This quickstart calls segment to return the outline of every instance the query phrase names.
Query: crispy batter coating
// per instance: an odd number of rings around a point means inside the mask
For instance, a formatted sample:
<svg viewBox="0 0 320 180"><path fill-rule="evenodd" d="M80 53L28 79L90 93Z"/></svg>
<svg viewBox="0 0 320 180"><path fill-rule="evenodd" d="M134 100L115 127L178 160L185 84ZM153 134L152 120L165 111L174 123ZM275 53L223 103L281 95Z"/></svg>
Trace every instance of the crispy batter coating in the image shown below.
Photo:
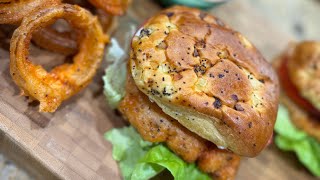
<svg viewBox="0 0 320 180"><path fill-rule="evenodd" d="M32 40L36 45L40 47L48 50L66 55L72 55L78 52L77 38L73 35L77 33L73 31L63 32L59 32L52 27L46 27L40 29L34 33L33 32ZM105 13L104 11L97 9L95 11L99 21L105 34L107 35L109 34L114 22L114 17L110 15Z"/></svg>
<svg viewBox="0 0 320 180"><path fill-rule="evenodd" d="M204 138L216 144L227 148L240 155L253 157L257 155L266 145L272 134L277 112L279 90L277 77L271 66L264 59L257 49L244 37L239 33L229 28L220 20L196 9L177 6L166 10L151 18L137 33L133 39L131 57L129 62L133 77L139 89L160 106L165 113L178 120L182 125Z"/></svg>
<svg viewBox="0 0 320 180"><path fill-rule="evenodd" d="M59 32L53 28L51 27L46 27L40 29L33 34L32 39L33 43L42 48L55 52L67 55L75 54L76 53L78 48L77 46L77 42L75 37L72 37L72 33L76 33L74 32Z"/></svg>
<svg viewBox="0 0 320 180"><path fill-rule="evenodd" d="M292 82L298 89L301 95L314 105L320 111L320 42L310 41L306 41L296 44L294 47L288 54L288 64L289 76Z"/></svg>
<svg viewBox="0 0 320 180"><path fill-rule="evenodd" d="M107 13L114 15L123 15L126 11L127 8L131 2L131 0L90 0L88 1L96 7L103 10Z"/></svg>
<svg viewBox="0 0 320 180"><path fill-rule="evenodd" d="M62 0L22 0L18 1L14 0L10 0L0 3L0 24L19 24L23 18L31 14L40 10L41 9L49 7L54 6L61 3L59 2Z"/></svg>
<svg viewBox="0 0 320 180"><path fill-rule="evenodd" d="M240 161L240 157L228 151L218 149L215 145L193 133L181 125L171 117L165 114L156 104L151 102L146 95L139 91L130 75L129 75L127 80L126 91L126 95L119 106L119 110L124 116L138 131L145 140L152 142L164 142L170 149L189 163L196 162L202 171L210 174L217 179L234 179Z"/></svg>
<svg viewBox="0 0 320 180"><path fill-rule="evenodd" d="M74 5L63 4L57 6L44 9L23 19L22 23L15 31L11 40L10 53L10 72L15 82L21 89L24 95L29 96L40 101L40 111L45 112L54 112L61 103L88 85L95 74L96 70L99 66L102 59L105 43L108 39L104 34L98 20L86 10L78 6ZM74 29L78 29L79 51L74 57L72 64L64 64L55 68L48 72L39 65L34 65L28 58L29 45L33 32L42 27L52 24L55 20L60 18L66 19Z"/></svg>

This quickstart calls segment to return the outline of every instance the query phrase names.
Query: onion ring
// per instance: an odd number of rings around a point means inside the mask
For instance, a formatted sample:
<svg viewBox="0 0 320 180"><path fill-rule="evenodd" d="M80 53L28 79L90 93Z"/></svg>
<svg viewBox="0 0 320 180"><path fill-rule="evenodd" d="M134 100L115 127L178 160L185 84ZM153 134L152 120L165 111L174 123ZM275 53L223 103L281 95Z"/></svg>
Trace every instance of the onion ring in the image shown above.
<svg viewBox="0 0 320 180"><path fill-rule="evenodd" d="M61 3L61 1L59 0L21 0L19 1L7 0L5 1L1 1L0 4L0 24L19 24L23 18L32 13L40 10L41 9L57 5Z"/></svg>
<svg viewBox="0 0 320 180"><path fill-rule="evenodd" d="M97 8L100 9L104 10L106 13L114 15L123 15L131 2L131 0L89 0L89 2Z"/></svg>
<svg viewBox="0 0 320 180"><path fill-rule="evenodd" d="M55 52L67 55L71 55L76 53L78 48L76 39L71 36L71 32L59 32L53 28L51 27L48 27L40 29L33 34L32 39L33 43L42 48Z"/></svg>
<svg viewBox="0 0 320 180"><path fill-rule="evenodd" d="M99 21L102 26L103 30L106 34L110 34L114 29L115 19L115 17L110 14L109 14L104 11L100 9L96 9L96 11L95 11Z"/></svg>
<svg viewBox="0 0 320 180"><path fill-rule="evenodd" d="M39 111L46 112L54 112L62 102L81 90L89 84L101 62L103 55L105 44L108 40L107 36L103 32L101 26L96 17L86 10L76 5L62 4L54 7L43 9L28 17L24 18L20 26L15 31L11 40L10 53L10 73L17 85L21 88L23 95L29 96L40 101ZM78 33L79 51L73 58L73 64L65 64L58 66L47 72L42 66L33 64L28 59L28 50L32 36L32 33L41 27L47 26L59 18L66 19Z"/></svg>
<svg viewBox="0 0 320 180"><path fill-rule="evenodd" d="M59 32L51 27L45 27L47 28L40 29L36 32L33 35L32 41L38 46L45 49L66 55L71 55L76 53L78 49L76 40L72 35L73 32ZM109 34L114 28L113 29L114 21L114 17L110 15L99 9L95 11L99 21L102 26L104 33Z"/></svg>

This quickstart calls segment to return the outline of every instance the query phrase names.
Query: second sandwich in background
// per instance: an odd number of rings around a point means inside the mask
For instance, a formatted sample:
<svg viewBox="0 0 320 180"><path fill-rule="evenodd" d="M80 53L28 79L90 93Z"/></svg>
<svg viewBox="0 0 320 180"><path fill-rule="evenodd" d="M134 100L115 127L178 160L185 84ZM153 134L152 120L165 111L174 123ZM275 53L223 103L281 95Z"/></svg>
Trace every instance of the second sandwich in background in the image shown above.
<svg viewBox="0 0 320 180"><path fill-rule="evenodd" d="M288 151L294 151L297 155L300 161L316 176L320 177L320 42L310 41L306 41L300 43L292 44L282 56L275 60L275 66L277 67L282 90L280 100L281 104L275 128L275 130L278 134L275 140L276 143L279 148Z"/></svg>

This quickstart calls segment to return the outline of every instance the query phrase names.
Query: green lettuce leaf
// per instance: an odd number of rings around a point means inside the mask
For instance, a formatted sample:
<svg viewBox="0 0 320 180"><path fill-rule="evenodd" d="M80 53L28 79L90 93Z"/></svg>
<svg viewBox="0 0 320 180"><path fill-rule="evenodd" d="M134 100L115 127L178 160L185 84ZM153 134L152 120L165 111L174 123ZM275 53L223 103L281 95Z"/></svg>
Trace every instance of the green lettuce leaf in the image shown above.
<svg viewBox="0 0 320 180"><path fill-rule="evenodd" d="M127 41L123 42L117 41L114 37L113 39L112 37L111 42L106 51L105 60L107 61L108 65L106 69L105 70L105 75L103 76L104 86L104 93L106 97L107 101L107 102L111 108L115 109L124 96L125 94L125 86L127 71L127 66L126 68L128 56L127 54L130 43L126 42ZM121 36L128 36L128 34L121 34Z"/></svg>
<svg viewBox="0 0 320 180"><path fill-rule="evenodd" d="M176 180L183 180L187 179L194 180L203 180L210 179L207 175L203 173L196 168L195 164L188 164L181 159L176 155L173 153L166 147L160 144L160 145L155 146L147 152L147 154L141 159L140 160L135 169L132 175L132 180L138 180L142 179L144 172L145 174L144 170L147 167L153 170L162 170L165 168L169 170ZM150 177L145 178L149 180Z"/></svg>
<svg viewBox="0 0 320 180"><path fill-rule="evenodd" d="M104 86L104 93L107 99L108 105L112 108L116 108L123 97L124 97L125 93L125 84L127 71L126 64L125 62L116 63L117 63L112 64L107 67L105 71L105 75L103 76Z"/></svg>
<svg viewBox="0 0 320 180"><path fill-rule="evenodd" d="M287 151L294 151L301 162L316 176L320 176L320 143L312 137L308 135L304 132L298 129L291 123L288 110L280 104L279 108L277 120L275 126L275 130L278 134L275 139L276 145L281 149Z"/></svg>
<svg viewBox="0 0 320 180"><path fill-rule="evenodd" d="M137 133L133 127L125 127L121 129L113 129L105 134L105 138L111 142L113 146L113 149L112 154L114 159L119 162L119 166L124 179L126 180L131 179L131 176L136 164L148 151L151 147L152 145L153 144L142 140L141 136Z"/></svg>
<svg viewBox="0 0 320 180"><path fill-rule="evenodd" d="M121 129L113 129L105 134L105 138L111 142L113 146L113 157L119 164L120 169L125 180L146 180L151 178L155 176L161 172L165 169L169 170L176 180L182 180L186 179L195 180L210 180L209 176L203 173L193 164L188 164L185 162L172 152L165 146L161 144L153 143L148 142L143 140L133 127L126 127Z"/></svg>

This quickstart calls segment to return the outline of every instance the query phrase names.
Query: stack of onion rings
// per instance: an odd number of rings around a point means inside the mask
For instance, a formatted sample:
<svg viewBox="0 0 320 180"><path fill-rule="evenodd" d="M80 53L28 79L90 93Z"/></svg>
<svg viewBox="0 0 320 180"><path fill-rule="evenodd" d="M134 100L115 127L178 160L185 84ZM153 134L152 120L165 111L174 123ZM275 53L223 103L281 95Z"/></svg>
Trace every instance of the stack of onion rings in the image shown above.
<svg viewBox="0 0 320 180"><path fill-rule="evenodd" d="M62 0L26 0L22 1L4 0L0 0L0 24L19 24L23 17L30 14L43 8L50 7L60 4ZM71 55L77 53L77 44L76 39L71 36L72 32L59 32L51 27L46 27L40 29L34 33L33 38L33 42L40 47L51 51L56 52L67 55ZM113 15L123 15L131 0L104 0L102 5L102 1L92 1L93 4L103 8L94 10L93 6L88 2L83 0L64 0L64 2L81 5L87 8L95 11L97 15L105 33L110 32L110 28L113 23Z"/></svg>
<svg viewBox="0 0 320 180"><path fill-rule="evenodd" d="M11 74L15 82L21 89L24 95L29 96L33 99L40 101L40 111L47 112L54 112L63 100L67 99L85 87L90 81L94 75L101 61L105 44L110 39L108 35L113 26L114 15L123 15L131 0L106 0L102 1L96 0L89 0L89 2L81 0L22 0L18 1L12 0L0 0L0 24L6 25L11 24L14 28L21 23L20 27L16 29L11 40L10 47L10 68ZM34 65L28 58L28 48L32 37L34 42L41 47L49 50L67 55L75 55L73 59L73 64L64 64L55 68L48 72L39 65ZM54 21L61 18L67 20L71 25L73 29L71 31L61 32L50 26ZM95 13L99 18L94 17L90 12L76 5L62 4L61 1L68 2L75 4L80 4ZM3 38L12 36L4 31L0 33ZM5 47L5 43L1 42L0 46Z"/></svg>
<svg viewBox="0 0 320 180"><path fill-rule="evenodd" d="M40 101L40 111L47 112L54 112L63 100L67 99L88 85L95 73L102 59L105 43L107 39L96 17L86 10L76 5L61 4L57 6L46 8L31 15L24 18L20 26L15 31L11 40L10 55L10 73L16 83L22 90L23 94L31 97ZM73 64L64 64L55 68L48 72L39 65L34 65L28 58L28 51L31 38L33 32L40 28L51 24L60 17L68 21L78 34L78 41L79 50L73 59Z"/></svg>

